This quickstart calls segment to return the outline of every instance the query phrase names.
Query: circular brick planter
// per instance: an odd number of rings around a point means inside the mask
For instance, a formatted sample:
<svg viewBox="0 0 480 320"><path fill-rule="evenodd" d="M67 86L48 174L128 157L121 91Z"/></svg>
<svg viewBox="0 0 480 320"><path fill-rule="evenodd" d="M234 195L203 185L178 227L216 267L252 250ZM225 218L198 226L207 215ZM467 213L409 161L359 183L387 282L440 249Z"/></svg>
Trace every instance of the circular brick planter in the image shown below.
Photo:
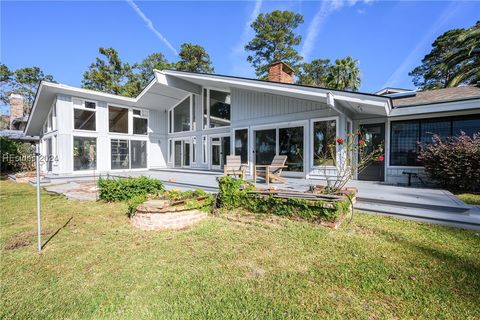
<svg viewBox="0 0 480 320"><path fill-rule="evenodd" d="M136 227L143 230L178 229L186 228L195 224L207 217L207 213L197 210L187 210L183 208L170 207L170 201L166 200L149 200L137 208L137 212L131 219L131 223Z"/></svg>

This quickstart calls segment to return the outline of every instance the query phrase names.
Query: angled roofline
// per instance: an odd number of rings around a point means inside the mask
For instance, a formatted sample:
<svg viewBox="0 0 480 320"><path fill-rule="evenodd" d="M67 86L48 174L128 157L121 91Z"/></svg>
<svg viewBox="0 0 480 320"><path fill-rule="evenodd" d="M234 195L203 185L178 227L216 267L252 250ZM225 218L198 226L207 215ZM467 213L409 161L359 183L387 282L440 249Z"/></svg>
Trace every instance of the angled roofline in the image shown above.
<svg viewBox="0 0 480 320"><path fill-rule="evenodd" d="M287 86L301 88L317 89L324 90L332 92L346 93L351 94L362 95L379 98L385 99L389 99L389 97L378 95L373 93L357 92L345 90L334 89L323 87L293 83L287 83L258 79L220 74L206 73L199 73L195 72L183 71L169 69L165 69L160 72L166 72L166 74L175 75L170 73L179 73L195 75L200 76L205 76L220 77L239 80L248 81L253 81L260 82L277 86Z"/></svg>

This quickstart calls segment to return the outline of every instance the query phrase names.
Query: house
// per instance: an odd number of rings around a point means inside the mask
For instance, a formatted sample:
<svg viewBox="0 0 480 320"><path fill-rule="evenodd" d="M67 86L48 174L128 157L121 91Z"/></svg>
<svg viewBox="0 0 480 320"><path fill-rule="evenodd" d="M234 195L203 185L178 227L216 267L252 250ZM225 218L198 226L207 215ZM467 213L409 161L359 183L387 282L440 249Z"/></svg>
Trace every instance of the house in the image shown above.
<svg viewBox="0 0 480 320"><path fill-rule="evenodd" d="M388 183L407 183L405 172L422 174L423 170L417 159L417 141L429 141L432 133L447 135L457 134L462 130L469 134L480 131L480 89L477 85L424 92L387 88L375 94L334 90L293 84L293 70L282 62L271 64L269 71L269 81L265 81L214 74L201 74L169 70L155 71L155 77L137 97L131 98L47 82L40 84L25 131L29 135L40 135L42 152L58 160L44 165L42 170L55 175L71 175L167 168L221 170L228 154L240 155L243 162L252 170L254 164L268 164L276 153L288 155L286 176L309 178L321 178L323 171L319 166L318 157L337 138L361 128L369 145L384 144L385 160L373 163L355 178L362 180L384 181ZM334 174L334 168L328 166L329 174ZM342 146L337 145L337 153L341 154Z"/></svg>
<svg viewBox="0 0 480 320"><path fill-rule="evenodd" d="M4 137L13 140L29 142L33 142L39 140L38 136L29 136L25 134L24 129L27 123L28 118L24 115L24 97L18 94L10 94L9 99L9 115L2 116L1 121L2 121L0 133L0 137Z"/></svg>

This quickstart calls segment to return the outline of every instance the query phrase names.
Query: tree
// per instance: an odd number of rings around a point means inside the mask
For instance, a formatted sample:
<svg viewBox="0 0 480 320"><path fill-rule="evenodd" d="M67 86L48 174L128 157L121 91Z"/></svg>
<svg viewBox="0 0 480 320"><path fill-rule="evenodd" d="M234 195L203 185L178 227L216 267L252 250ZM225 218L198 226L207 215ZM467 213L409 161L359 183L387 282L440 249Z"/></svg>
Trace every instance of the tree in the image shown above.
<svg viewBox="0 0 480 320"><path fill-rule="evenodd" d="M141 91L140 83L135 77L133 73L133 68L127 63L122 62L116 50L112 48L107 48L99 47L99 53L105 57L103 58L97 57L95 62L91 64L83 76L82 85L83 88L132 97L137 95Z"/></svg>
<svg viewBox="0 0 480 320"><path fill-rule="evenodd" d="M333 89L342 90L358 91L361 83L360 75L360 71L357 65L359 62L351 57L347 57L342 59L336 59L335 64L331 66L331 71L330 73L328 87Z"/></svg>
<svg viewBox="0 0 480 320"><path fill-rule="evenodd" d="M298 83L304 85L308 85L322 87L326 87L329 85L329 81L331 70L331 64L329 59L316 59L308 63L302 63L300 71L298 77Z"/></svg>
<svg viewBox="0 0 480 320"><path fill-rule="evenodd" d="M18 94L23 96L25 104L24 107L24 112L28 114L32 106L38 86L41 81L55 82L53 76L48 74L46 76L43 71L38 67L28 67L22 68L12 71L4 64L0 64L0 82L1 86L0 93L0 100L7 105L9 102L9 96L12 94Z"/></svg>
<svg viewBox="0 0 480 320"><path fill-rule="evenodd" d="M301 41L302 37L293 31L303 22L303 16L293 12L276 10L270 13L259 14L255 20L251 25L255 32L255 36L245 47L245 49L254 53L247 57L247 61L251 63L255 69L258 77L262 79L266 79L268 72L268 65L274 62L279 61L285 62L294 68L295 71L298 71L297 63L303 59L294 47L299 45Z"/></svg>
<svg viewBox="0 0 480 320"><path fill-rule="evenodd" d="M453 29L448 31L436 38L432 45L431 51L422 60L422 64L411 71L408 75L413 76L413 83L422 90L426 90L458 86L464 84L473 84L480 80L480 21L475 25L467 29Z"/></svg>
<svg viewBox="0 0 480 320"><path fill-rule="evenodd" d="M208 53L202 46L189 43L185 43L181 45L179 55L180 59L175 65L176 70L193 72L208 73L213 73L214 69Z"/></svg>
<svg viewBox="0 0 480 320"><path fill-rule="evenodd" d="M147 86L154 76L154 69L161 70L166 69L170 69L174 68L174 64L167 61L165 57L162 53L152 53L145 58L142 62L134 65L134 69L136 72L137 78L140 83L140 87L143 88Z"/></svg>

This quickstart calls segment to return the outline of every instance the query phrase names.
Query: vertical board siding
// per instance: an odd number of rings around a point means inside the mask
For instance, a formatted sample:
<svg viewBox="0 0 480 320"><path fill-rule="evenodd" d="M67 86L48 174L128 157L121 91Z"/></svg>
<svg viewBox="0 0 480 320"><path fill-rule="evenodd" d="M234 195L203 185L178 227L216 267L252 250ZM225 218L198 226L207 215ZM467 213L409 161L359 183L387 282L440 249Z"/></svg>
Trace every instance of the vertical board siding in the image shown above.
<svg viewBox="0 0 480 320"><path fill-rule="evenodd" d="M284 96L262 93L240 89L232 88L232 122L276 116L329 109L324 103L299 99Z"/></svg>

